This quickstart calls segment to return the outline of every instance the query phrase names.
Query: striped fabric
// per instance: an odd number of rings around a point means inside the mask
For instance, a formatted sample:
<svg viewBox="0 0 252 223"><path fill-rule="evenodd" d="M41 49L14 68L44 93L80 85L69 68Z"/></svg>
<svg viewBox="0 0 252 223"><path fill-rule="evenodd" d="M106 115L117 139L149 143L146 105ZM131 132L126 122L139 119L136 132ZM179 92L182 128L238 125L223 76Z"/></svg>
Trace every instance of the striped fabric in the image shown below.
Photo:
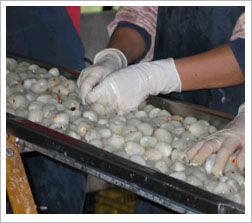
<svg viewBox="0 0 252 223"><path fill-rule="evenodd" d="M145 56L141 61L141 62L145 61L149 61L153 58L156 30L158 8L157 6L149 7L143 6L129 7L123 6L125 7L120 7L116 14L115 18L108 26L109 37L110 36L111 36L114 30L119 22L126 21L134 24L139 26L144 29L150 34L151 38L151 46L149 50Z"/></svg>
<svg viewBox="0 0 252 223"><path fill-rule="evenodd" d="M239 38L245 39L245 13L242 13L238 20L237 21L237 22L233 30L232 35L230 39L231 41Z"/></svg>

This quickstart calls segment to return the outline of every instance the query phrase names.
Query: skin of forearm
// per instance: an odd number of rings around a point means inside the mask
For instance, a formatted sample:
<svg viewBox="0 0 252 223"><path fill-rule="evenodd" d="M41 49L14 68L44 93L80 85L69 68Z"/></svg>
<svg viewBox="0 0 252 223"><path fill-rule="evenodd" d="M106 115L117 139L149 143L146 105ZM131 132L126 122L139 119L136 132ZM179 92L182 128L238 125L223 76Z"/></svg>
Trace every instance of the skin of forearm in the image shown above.
<svg viewBox="0 0 252 223"><path fill-rule="evenodd" d="M215 88L225 87L237 85L241 84L245 82L244 76L236 59L228 43L219 47L203 53L196 55L175 60L175 64L179 74L181 80L182 86L182 91L202 89Z"/></svg>
<svg viewBox="0 0 252 223"><path fill-rule="evenodd" d="M126 57L128 61L128 65L135 61L139 60L143 55L144 57L145 49L146 49L145 42L141 35L135 30L129 27L123 27L115 30L110 39L109 43L107 47L110 48L114 48L118 49L122 51Z"/></svg>

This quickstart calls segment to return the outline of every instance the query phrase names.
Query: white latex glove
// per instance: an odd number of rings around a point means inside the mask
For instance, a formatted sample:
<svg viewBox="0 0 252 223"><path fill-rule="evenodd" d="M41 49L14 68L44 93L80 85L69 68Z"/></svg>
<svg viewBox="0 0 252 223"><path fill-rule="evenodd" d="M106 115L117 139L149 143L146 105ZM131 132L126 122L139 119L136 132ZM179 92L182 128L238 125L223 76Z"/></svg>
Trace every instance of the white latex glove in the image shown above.
<svg viewBox="0 0 252 223"><path fill-rule="evenodd" d="M152 62L146 62L133 65L127 67L114 72L106 78L96 87L88 94L87 101L90 103L98 102L103 104L119 112L128 112L137 108L140 103L147 98L148 95L156 95L160 93L166 94L174 91L179 92L181 91L181 83L180 78L173 60L172 57L168 59L160 60Z"/></svg>
<svg viewBox="0 0 252 223"><path fill-rule="evenodd" d="M242 104L239 109L238 115L222 130L218 131L213 134L208 136L203 140L197 143L190 148L188 152L188 157L192 165L201 165L207 158L210 155L217 152L216 160L213 168L212 173L217 176L221 176L224 169L229 158L230 158L237 148L240 148L240 151L236 159L236 163L238 168L242 170L245 166L245 104Z"/></svg>
<svg viewBox="0 0 252 223"><path fill-rule="evenodd" d="M119 50L113 48L109 48L103 50L96 54L96 55L94 59L94 64L82 70L77 81L77 85L80 89L81 97L83 104L86 104L86 97L96 84L97 84L108 75L114 71L122 68L127 66L127 60L124 54Z"/></svg>

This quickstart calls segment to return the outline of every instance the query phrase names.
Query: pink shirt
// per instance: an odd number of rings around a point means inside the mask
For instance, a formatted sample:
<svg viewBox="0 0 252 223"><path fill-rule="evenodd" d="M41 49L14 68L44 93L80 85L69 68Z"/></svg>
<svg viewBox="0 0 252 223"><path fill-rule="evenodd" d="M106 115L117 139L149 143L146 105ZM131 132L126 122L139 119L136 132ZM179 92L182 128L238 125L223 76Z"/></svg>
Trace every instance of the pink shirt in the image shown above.
<svg viewBox="0 0 252 223"><path fill-rule="evenodd" d="M151 7L141 6L137 7L139 6L133 7L125 6L119 8L114 19L108 26L109 37L110 36L111 36L114 30L119 22L126 21L139 26L147 31L151 37L151 46L149 50L145 56L141 61L149 61L152 59L154 51L155 38L156 34L156 27L157 21L158 7L156 6Z"/></svg>

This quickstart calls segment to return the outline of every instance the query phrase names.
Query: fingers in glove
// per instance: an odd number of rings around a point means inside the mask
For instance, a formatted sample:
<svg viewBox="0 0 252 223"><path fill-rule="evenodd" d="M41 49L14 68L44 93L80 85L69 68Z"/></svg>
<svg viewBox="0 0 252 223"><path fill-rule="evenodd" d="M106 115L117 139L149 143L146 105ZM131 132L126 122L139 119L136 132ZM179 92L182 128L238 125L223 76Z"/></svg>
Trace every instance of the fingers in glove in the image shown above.
<svg viewBox="0 0 252 223"><path fill-rule="evenodd" d="M80 87L81 87L81 85L83 81L88 75L89 74L91 69L92 69L93 66L90 66L82 70L80 74L79 75L77 82L77 86Z"/></svg>
<svg viewBox="0 0 252 223"><path fill-rule="evenodd" d="M97 87L93 88L94 89L90 91L87 95L86 99L87 103L91 104L94 103L99 103L99 100L101 96L101 92L99 84Z"/></svg>
<svg viewBox="0 0 252 223"><path fill-rule="evenodd" d="M107 77L94 88L93 89L93 90L89 92L86 99L88 103L96 103L94 102L100 103L106 106L108 106L114 109L117 106L118 102L118 93L116 85L111 77Z"/></svg>
<svg viewBox="0 0 252 223"><path fill-rule="evenodd" d="M87 100L86 99L88 94L100 80L101 78L101 76L99 76L99 72L95 71L94 72L94 68L91 73L92 74L88 74L83 80L81 86L81 95L83 104L87 104Z"/></svg>
<svg viewBox="0 0 252 223"><path fill-rule="evenodd" d="M79 75L78 79L77 80L77 86L80 87L81 85L81 84L84 74L83 75L84 71L82 71Z"/></svg>
<svg viewBox="0 0 252 223"><path fill-rule="evenodd" d="M209 156L213 153L217 152L220 148L221 144L221 141L216 139L210 139L212 140L204 141L206 143L202 144L202 145L199 151L194 157L190 164L193 165L197 166L202 164L207 158Z"/></svg>
<svg viewBox="0 0 252 223"><path fill-rule="evenodd" d="M242 146L244 147L242 147L240 152L239 153L237 157L237 167L241 170L243 170L245 167L245 145Z"/></svg>
<svg viewBox="0 0 252 223"><path fill-rule="evenodd" d="M206 141L201 141L191 146L191 148L187 151L188 159L191 160L192 160L192 159L197 153L201 148L202 146L205 142Z"/></svg>
<svg viewBox="0 0 252 223"><path fill-rule="evenodd" d="M87 104L86 99L87 96L90 91L91 91L92 87L92 86L84 82L83 82L81 86L81 98L82 102L84 105Z"/></svg>
<svg viewBox="0 0 252 223"><path fill-rule="evenodd" d="M222 173L230 157L239 146L241 142L234 137L227 137L223 142L217 154L215 164L212 170L212 173L217 176L222 176Z"/></svg>

